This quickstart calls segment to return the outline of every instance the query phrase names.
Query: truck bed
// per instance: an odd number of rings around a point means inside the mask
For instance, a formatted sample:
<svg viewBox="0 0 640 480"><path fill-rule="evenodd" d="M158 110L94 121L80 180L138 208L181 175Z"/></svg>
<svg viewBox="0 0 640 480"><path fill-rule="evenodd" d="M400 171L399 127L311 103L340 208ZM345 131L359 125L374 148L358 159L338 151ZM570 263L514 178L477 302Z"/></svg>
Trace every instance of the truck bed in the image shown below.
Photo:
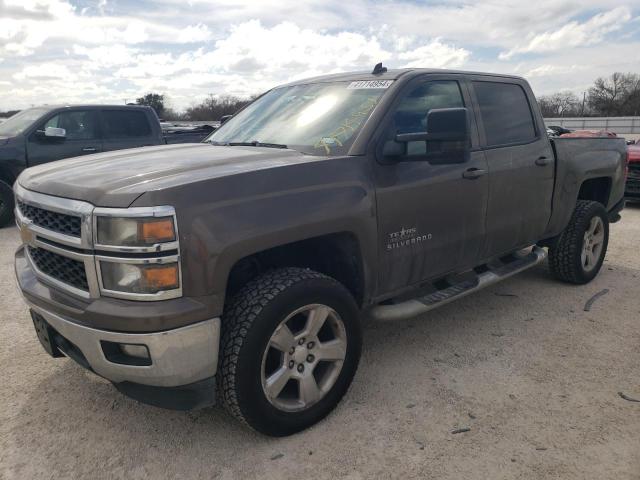
<svg viewBox="0 0 640 480"><path fill-rule="evenodd" d="M626 145L623 138L602 138L554 138L550 139L554 151L556 162L556 177L552 202L552 214L547 231L547 236L551 237L557 235L563 229L571 215L580 191L580 187L586 180L606 177L610 177L608 188L609 194L605 206L609 212L624 199L624 174L626 166Z"/></svg>

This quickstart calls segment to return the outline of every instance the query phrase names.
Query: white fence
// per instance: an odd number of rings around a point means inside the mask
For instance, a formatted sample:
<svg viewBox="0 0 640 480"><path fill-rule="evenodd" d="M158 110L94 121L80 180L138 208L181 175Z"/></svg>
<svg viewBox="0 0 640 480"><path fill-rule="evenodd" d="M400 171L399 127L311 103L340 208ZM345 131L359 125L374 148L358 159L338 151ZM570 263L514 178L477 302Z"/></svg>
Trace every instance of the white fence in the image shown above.
<svg viewBox="0 0 640 480"><path fill-rule="evenodd" d="M620 135L629 134L634 135L640 135L640 117L568 117L564 118L544 118L546 126L555 125L574 130L608 130Z"/></svg>

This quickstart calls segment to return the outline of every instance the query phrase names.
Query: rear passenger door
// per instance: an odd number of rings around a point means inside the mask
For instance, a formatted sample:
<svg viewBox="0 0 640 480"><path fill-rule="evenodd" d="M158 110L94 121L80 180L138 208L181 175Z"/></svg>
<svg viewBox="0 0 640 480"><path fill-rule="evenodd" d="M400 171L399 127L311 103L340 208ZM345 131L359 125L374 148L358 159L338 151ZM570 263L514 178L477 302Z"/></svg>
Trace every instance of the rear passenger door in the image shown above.
<svg viewBox="0 0 640 480"><path fill-rule="evenodd" d="M528 98L534 98L529 86L523 81L518 79L472 76L472 92L481 140L481 145L486 157L489 171L489 197L486 224L486 236L481 257L487 258L505 253L522 246L526 246L540 240L550 218L555 169L553 152L540 119L534 114Z"/></svg>
<svg viewBox="0 0 640 480"><path fill-rule="evenodd" d="M110 108L101 110L103 133L104 131L103 148L105 151L116 150L146 146L155 145L159 143L155 136L150 124L149 119L145 112L139 109L125 109L127 108L117 109Z"/></svg>

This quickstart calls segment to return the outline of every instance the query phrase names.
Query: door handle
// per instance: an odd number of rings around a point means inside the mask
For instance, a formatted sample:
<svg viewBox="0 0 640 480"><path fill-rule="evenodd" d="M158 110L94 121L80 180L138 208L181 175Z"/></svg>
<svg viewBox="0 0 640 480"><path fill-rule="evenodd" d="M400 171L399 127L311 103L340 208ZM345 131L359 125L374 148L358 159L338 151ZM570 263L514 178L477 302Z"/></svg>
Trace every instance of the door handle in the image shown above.
<svg viewBox="0 0 640 480"><path fill-rule="evenodd" d="M476 179L486 174L487 172L486 170L482 169L475 168L471 168L463 172L462 176L466 179L472 179L470 180Z"/></svg>
<svg viewBox="0 0 640 480"><path fill-rule="evenodd" d="M540 156L540 157L536 159L535 164L538 166L545 166L549 164L550 163L550 159L549 159L545 156Z"/></svg>
<svg viewBox="0 0 640 480"><path fill-rule="evenodd" d="M94 147L85 147L80 151L85 152L95 152L98 150Z"/></svg>

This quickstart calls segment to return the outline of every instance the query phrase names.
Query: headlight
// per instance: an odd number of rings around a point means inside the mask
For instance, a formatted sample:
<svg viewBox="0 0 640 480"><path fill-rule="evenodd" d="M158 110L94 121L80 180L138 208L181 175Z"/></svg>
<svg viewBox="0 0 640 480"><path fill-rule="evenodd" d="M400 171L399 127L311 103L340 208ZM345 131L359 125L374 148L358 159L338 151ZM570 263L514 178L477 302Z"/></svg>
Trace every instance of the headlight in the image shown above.
<svg viewBox="0 0 640 480"><path fill-rule="evenodd" d="M145 301L163 300L182 296L179 238L175 210L170 206L156 206L152 207L136 207L124 209L96 207L93 212L93 235L99 292L103 295L118 298Z"/></svg>
<svg viewBox="0 0 640 480"><path fill-rule="evenodd" d="M174 217L170 216L164 217L119 217L97 216L97 243L101 245L129 247L142 247L162 243L172 242L176 240L176 231L174 223Z"/></svg>
<svg viewBox="0 0 640 480"><path fill-rule="evenodd" d="M180 285L180 275L179 266L177 262L159 264L147 264L117 263L109 261L100 261L100 269L102 277L102 287L107 290L135 294L155 294L165 291L178 289Z"/></svg>

